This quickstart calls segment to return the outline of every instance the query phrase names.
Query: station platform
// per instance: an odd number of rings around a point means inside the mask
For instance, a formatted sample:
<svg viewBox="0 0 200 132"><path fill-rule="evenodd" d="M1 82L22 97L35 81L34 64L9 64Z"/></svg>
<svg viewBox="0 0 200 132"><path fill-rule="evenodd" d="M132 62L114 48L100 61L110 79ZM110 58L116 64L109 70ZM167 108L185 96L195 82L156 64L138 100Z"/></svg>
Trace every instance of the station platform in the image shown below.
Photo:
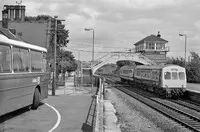
<svg viewBox="0 0 200 132"><path fill-rule="evenodd" d="M200 93L200 84L192 83L187 83L187 91L192 91L193 92Z"/></svg>
<svg viewBox="0 0 200 132"><path fill-rule="evenodd" d="M95 96L97 88L93 86L93 90L91 87L81 87L83 86L78 87L74 87L73 77L69 77L66 81L64 86L58 86L58 87L55 92L56 96L52 96L52 92L51 89L48 91L49 95L48 99L44 101L54 107L60 112L61 117L61 121L58 127L59 128L56 128L54 132L68 132L66 131L75 132L93 132L94 127L95 123L96 100Z"/></svg>

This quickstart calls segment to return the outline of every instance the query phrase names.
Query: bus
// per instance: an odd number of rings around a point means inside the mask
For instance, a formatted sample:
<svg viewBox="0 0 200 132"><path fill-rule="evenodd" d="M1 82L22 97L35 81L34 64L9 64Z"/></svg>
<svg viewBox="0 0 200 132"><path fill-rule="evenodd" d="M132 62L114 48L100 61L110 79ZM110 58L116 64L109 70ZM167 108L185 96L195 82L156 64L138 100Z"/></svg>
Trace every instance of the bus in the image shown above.
<svg viewBox="0 0 200 132"><path fill-rule="evenodd" d="M37 109L40 103L40 101L48 97L48 91L49 75L47 71L46 55L47 51L45 48L27 43L15 40L10 39L5 36L0 34L0 116L11 112L24 107L29 106L33 109Z"/></svg>

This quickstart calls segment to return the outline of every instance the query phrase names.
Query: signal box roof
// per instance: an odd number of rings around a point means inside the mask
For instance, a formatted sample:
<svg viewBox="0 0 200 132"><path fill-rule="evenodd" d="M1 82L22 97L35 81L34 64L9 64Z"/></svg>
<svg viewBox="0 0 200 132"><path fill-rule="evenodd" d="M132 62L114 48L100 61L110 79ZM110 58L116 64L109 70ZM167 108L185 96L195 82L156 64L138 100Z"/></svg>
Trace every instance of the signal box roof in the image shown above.
<svg viewBox="0 0 200 132"><path fill-rule="evenodd" d="M135 45L141 44L146 42L144 41L152 41L150 42L160 41L164 43L167 43L168 41L161 38L155 35L152 35L148 36L134 44Z"/></svg>

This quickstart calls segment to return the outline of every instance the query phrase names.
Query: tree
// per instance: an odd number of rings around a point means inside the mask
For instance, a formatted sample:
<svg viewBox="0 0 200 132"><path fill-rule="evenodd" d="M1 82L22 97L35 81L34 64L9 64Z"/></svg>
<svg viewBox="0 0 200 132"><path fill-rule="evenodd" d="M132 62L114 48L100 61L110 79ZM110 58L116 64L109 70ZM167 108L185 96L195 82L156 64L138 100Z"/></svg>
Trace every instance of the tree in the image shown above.
<svg viewBox="0 0 200 132"><path fill-rule="evenodd" d="M75 71L77 67L77 65L75 62L74 56L73 56L72 52L68 51L61 50L61 47L66 47L69 42L68 38L69 36L69 30L67 30L65 29L65 25L59 20L57 20L57 43L56 47L57 55L56 53L57 59L56 57L57 63L57 70L56 75L57 75L62 72L65 73L66 71L71 72L71 71ZM55 19L48 15L39 15L35 17L30 16L26 16L24 20L30 22L35 21L39 21L46 22L46 23L50 22L51 24L48 30L49 30L50 33L48 34L50 35L49 39L49 43L47 57L47 62L50 64L51 68L51 72L53 68L54 51L54 46L55 40L54 42L55 36L55 27L56 19Z"/></svg>
<svg viewBox="0 0 200 132"><path fill-rule="evenodd" d="M169 58L167 64L173 64L178 65L184 67L184 58L180 57L175 57L177 58L171 57L173 58Z"/></svg>
<svg viewBox="0 0 200 132"><path fill-rule="evenodd" d="M121 60L116 62L117 66L116 70L114 71L118 71L122 66L129 65L130 66L137 65L137 63L133 61L127 60Z"/></svg>
<svg viewBox="0 0 200 132"><path fill-rule="evenodd" d="M134 61L126 60L119 60L121 61L117 61L116 63L118 67L121 67L125 65L134 65L136 63Z"/></svg>
<svg viewBox="0 0 200 132"><path fill-rule="evenodd" d="M57 56L57 61L58 63L59 61L58 66L57 70L58 68L58 73L62 73L75 71L76 70L78 65L77 66L76 60L75 60L73 55L72 52L61 49L58 55Z"/></svg>
<svg viewBox="0 0 200 132"><path fill-rule="evenodd" d="M186 68L187 82L196 83L200 83L200 66L199 68L200 62L200 58L198 54L194 52L190 52L192 60L191 58L191 61L186 63ZM184 59L182 57L172 58L174 57L170 58L169 58L167 63L170 64L175 64L183 67L185 66L184 63Z"/></svg>
<svg viewBox="0 0 200 132"><path fill-rule="evenodd" d="M200 66L199 68L200 64L200 58L198 54L194 52L190 52L191 56L191 60L188 64L187 67L187 76L188 76L187 78L188 82L195 83L200 83Z"/></svg>

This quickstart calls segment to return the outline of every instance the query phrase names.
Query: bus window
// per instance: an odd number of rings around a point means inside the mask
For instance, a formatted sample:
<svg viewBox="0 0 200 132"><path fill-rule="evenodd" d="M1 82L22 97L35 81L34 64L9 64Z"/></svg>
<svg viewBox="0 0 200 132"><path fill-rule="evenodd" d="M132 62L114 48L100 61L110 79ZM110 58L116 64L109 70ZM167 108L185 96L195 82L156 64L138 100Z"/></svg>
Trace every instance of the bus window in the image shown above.
<svg viewBox="0 0 200 132"><path fill-rule="evenodd" d="M41 72L42 70L42 61L43 63L42 58L42 53L40 52L35 51L31 51L31 71L34 72Z"/></svg>
<svg viewBox="0 0 200 132"><path fill-rule="evenodd" d="M170 80L171 78L171 72L165 72L164 75L165 80Z"/></svg>
<svg viewBox="0 0 200 132"><path fill-rule="evenodd" d="M184 72L179 72L179 79L181 80L185 80L185 76Z"/></svg>
<svg viewBox="0 0 200 132"><path fill-rule="evenodd" d="M28 72L29 70L29 54L28 49L24 49L16 47L14 47L13 50L13 68L14 72Z"/></svg>
<svg viewBox="0 0 200 132"><path fill-rule="evenodd" d="M47 63L46 60L46 53L43 53L43 70L45 73L47 69L46 68Z"/></svg>
<svg viewBox="0 0 200 132"><path fill-rule="evenodd" d="M0 45L0 73L7 73L11 72L11 56L10 47L5 45Z"/></svg>
<svg viewBox="0 0 200 132"><path fill-rule="evenodd" d="M172 72L172 80L177 80L178 79L178 75L177 72Z"/></svg>

